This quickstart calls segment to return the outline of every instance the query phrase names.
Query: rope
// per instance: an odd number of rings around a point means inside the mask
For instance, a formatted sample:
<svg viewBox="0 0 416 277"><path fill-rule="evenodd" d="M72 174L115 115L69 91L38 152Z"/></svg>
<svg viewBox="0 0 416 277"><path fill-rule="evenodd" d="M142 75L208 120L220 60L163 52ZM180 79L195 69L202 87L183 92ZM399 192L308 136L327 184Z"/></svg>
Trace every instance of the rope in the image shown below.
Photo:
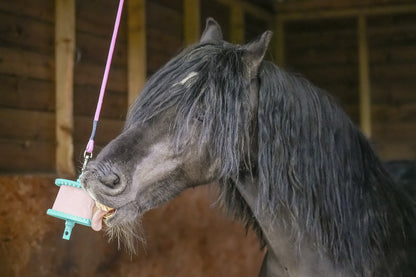
<svg viewBox="0 0 416 277"><path fill-rule="evenodd" d="M92 157L92 153L94 148L94 139L100 114L104 96L110 68L115 46L116 40L121 18L121 16L124 0L120 0L119 4L116 18L113 32L109 50L106 64L101 86L100 91L99 97L93 122L93 126L91 135L84 154L85 159L83 169L85 168L86 163L88 159Z"/></svg>

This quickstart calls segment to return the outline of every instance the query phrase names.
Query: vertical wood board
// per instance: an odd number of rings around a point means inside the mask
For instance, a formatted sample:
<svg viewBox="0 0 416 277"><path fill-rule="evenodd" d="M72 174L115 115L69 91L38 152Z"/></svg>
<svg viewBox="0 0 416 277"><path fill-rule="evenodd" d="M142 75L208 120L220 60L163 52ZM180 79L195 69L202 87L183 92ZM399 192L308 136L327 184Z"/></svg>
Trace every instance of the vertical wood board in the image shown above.
<svg viewBox="0 0 416 277"><path fill-rule="evenodd" d="M130 106L143 87L146 80L147 65L146 60L146 13L145 0L129 0L127 8L128 24L128 73L128 106Z"/></svg>
<svg viewBox="0 0 416 277"><path fill-rule="evenodd" d="M73 160L73 140L72 136L73 130L73 80L75 37L75 0L57 0L55 10L56 21L55 32L55 77L56 101L56 169L59 174L66 175L75 175L75 170Z"/></svg>
<svg viewBox="0 0 416 277"><path fill-rule="evenodd" d="M233 2L230 6L230 42L234 43L241 44L244 42L245 36L245 32L244 11L240 2L236 1L237 2Z"/></svg>
<svg viewBox="0 0 416 277"><path fill-rule="evenodd" d="M198 41L200 34L200 0L183 0L184 14L184 39L185 45L189 45L194 43Z"/></svg>
<svg viewBox="0 0 416 277"><path fill-rule="evenodd" d="M360 125L362 130L367 137L371 137L371 97L369 67L368 49L367 36L367 26L365 14L358 17L358 36L359 78L360 112Z"/></svg>

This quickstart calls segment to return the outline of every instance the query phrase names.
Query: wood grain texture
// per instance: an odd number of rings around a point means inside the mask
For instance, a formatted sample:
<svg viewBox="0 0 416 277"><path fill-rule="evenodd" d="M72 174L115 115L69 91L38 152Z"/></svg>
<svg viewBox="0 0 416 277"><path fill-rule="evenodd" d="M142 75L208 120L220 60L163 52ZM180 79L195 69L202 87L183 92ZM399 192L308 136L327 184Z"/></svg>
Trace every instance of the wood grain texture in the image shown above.
<svg viewBox="0 0 416 277"><path fill-rule="evenodd" d="M130 0L127 5L128 27L128 98L127 104L130 106L145 84L147 72L146 47L146 13L145 0Z"/></svg>
<svg viewBox="0 0 416 277"><path fill-rule="evenodd" d="M73 163L73 85L75 42L75 0L57 0L55 8L56 15L55 40L55 78L56 100L56 168L57 172L63 175L75 175L75 169Z"/></svg>
<svg viewBox="0 0 416 277"><path fill-rule="evenodd" d="M183 17L184 35L184 39L185 45L190 45L197 42L199 40L200 36L201 23L200 18L200 0L183 0L183 5L184 13Z"/></svg>

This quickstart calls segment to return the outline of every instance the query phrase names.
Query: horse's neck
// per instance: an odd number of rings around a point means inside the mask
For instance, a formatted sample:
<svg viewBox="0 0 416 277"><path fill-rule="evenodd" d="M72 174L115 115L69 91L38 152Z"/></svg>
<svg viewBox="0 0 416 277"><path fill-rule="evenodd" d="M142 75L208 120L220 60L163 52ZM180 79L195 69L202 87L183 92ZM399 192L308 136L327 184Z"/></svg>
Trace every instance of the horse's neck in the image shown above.
<svg viewBox="0 0 416 277"><path fill-rule="evenodd" d="M279 218L273 220L270 218L283 217L287 215L271 215L264 212L256 212L255 207L258 195L257 186L252 184L251 177L249 182L243 179L236 185L240 193L253 212L260 227L267 245L267 253L259 276L298 277L309 277L324 276L343 277L348 275L337 272L333 267L331 262L324 255L319 254L317 250L313 248L313 243L310 243L306 235L301 238L296 238L292 235L295 233L291 231L290 227L283 227Z"/></svg>

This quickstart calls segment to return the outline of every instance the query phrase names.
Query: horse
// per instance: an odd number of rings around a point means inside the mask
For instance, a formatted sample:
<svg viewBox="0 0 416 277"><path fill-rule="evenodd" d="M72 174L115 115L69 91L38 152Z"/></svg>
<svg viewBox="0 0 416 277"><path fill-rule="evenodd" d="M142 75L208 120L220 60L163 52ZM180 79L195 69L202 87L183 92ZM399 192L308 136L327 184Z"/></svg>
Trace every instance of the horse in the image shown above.
<svg viewBox="0 0 416 277"><path fill-rule="evenodd" d="M272 31L266 31L255 40L241 46L224 41L221 28L214 19L208 18L199 42L184 49L150 78L130 108L121 134L105 146L93 161L89 163L81 178L82 187L98 202L115 210L105 221L108 236L123 242L128 249L134 251L137 240L142 240L140 219L144 213L172 199L187 188L215 183L219 186L218 200L226 210L257 233L261 246L267 251L258 276L269 276L394 277L401 276L406 267L406 245L415 216L413 200L394 183L367 139L352 122L330 95L301 76L287 72L264 58L272 36Z"/></svg>

